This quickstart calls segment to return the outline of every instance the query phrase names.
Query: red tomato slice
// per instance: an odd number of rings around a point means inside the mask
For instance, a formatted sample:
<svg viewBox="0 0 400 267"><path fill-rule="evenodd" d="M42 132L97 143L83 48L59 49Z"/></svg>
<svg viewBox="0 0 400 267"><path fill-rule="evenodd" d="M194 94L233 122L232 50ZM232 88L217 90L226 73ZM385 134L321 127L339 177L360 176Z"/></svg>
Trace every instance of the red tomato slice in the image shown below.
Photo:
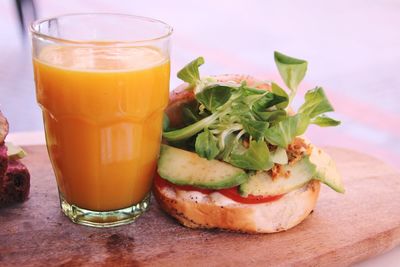
<svg viewBox="0 0 400 267"><path fill-rule="evenodd" d="M256 204L270 202L280 199L284 194L280 195L268 196L259 196L249 195L246 197L241 196L238 191L238 186L226 189L215 190L205 189L189 186L176 185L162 178L156 173L155 180L155 185L161 188L168 186L181 190L190 191L196 191L200 192L204 194L210 194L214 192L218 192L227 197L237 202L245 204Z"/></svg>
<svg viewBox="0 0 400 267"><path fill-rule="evenodd" d="M265 196L259 196L249 195L246 197L241 196L238 191L238 187L235 187L231 188L218 190L218 192L227 197L237 202L247 204L256 204L270 202L280 199L283 195Z"/></svg>

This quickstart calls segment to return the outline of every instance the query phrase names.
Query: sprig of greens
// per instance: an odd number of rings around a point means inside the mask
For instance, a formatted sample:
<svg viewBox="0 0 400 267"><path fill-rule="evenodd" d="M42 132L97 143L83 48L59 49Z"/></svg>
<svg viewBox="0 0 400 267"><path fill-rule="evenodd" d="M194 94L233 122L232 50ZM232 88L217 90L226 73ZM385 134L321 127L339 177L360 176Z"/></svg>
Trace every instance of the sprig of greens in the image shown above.
<svg viewBox="0 0 400 267"><path fill-rule="evenodd" d="M266 143L261 140L257 141L253 140L249 142L249 147L247 148L240 144L236 145L229 158L228 162L235 166L239 167L243 169L252 170L267 170L273 167L273 163L270 157L270 153Z"/></svg>
<svg viewBox="0 0 400 267"><path fill-rule="evenodd" d="M196 104L183 108L184 121L189 122L184 128L168 131L165 125L163 136L167 141L180 142L187 140L194 140L194 150L199 155L210 160L215 158L247 170L269 170L277 159L277 150L281 162L288 145L292 143L295 137L303 134L311 123L322 127L339 125L340 122L326 116L325 113L333 111L333 108L326 96L321 86L308 91L305 96L305 101L295 115L289 115L286 110L295 96L299 84L304 77L307 69L307 61L287 56L275 51L274 56L277 67L282 78L289 90L289 94L275 82L270 83L270 91L263 90L248 86L244 81L240 84L229 82L219 82L213 77L200 78L199 67L204 63L204 59L200 57L191 62L178 72L178 77L190 84L189 90L194 90ZM269 152L271 146L278 147L274 153Z"/></svg>
<svg viewBox="0 0 400 267"><path fill-rule="evenodd" d="M306 73L308 65L307 61L300 59L290 57L279 52L275 51L274 53L274 57L276 65L281 76L286 85L290 89L289 104L293 99L297 91L298 86L303 79Z"/></svg>
<svg viewBox="0 0 400 267"><path fill-rule="evenodd" d="M188 83L192 86L196 85L200 80L199 67L205 62L203 57L199 57L189 63L182 69L178 72L177 76L182 80Z"/></svg>

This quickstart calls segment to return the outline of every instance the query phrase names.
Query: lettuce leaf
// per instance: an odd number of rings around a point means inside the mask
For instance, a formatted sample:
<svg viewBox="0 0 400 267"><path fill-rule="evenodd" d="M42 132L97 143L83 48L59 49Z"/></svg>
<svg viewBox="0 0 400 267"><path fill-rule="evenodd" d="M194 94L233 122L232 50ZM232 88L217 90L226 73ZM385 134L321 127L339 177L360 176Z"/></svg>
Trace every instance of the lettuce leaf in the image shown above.
<svg viewBox="0 0 400 267"><path fill-rule="evenodd" d="M166 132L163 132L163 136L166 140L171 141L178 141L189 138L200 132L211 125L213 123L217 120L220 114L218 113L214 113L209 116L202 119L192 124L180 129Z"/></svg>
<svg viewBox="0 0 400 267"><path fill-rule="evenodd" d="M313 119L312 119L310 123L313 124L317 125L321 127L325 127L334 126L340 125L341 122L337 120L331 118L324 115L322 115L317 117Z"/></svg>
<svg viewBox="0 0 400 267"><path fill-rule="evenodd" d="M317 87L313 89L308 91L305 95L305 101L299 109L298 112L301 113L308 115L311 119L323 113L328 112L334 111L333 107L332 106L327 98L325 93L322 87Z"/></svg>
<svg viewBox="0 0 400 267"><path fill-rule="evenodd" d="M280 147L285 148L291 143L295 137L303 134L306 130L310 122L309 116L299 113L293 116L290 116L269 128L263 133L267 141L272 144Z"/></svg>
<svg viewBox="0 0 400 267"><path fill-rule="evenodd" d="M276 105L277 106L281 104L288 106L287 105L288 99L286 96L282 96L274 93L269 93L269 92L265 94L253 104L253 110L260 111L264 111Z"/></svg>
<svg viewBox="0 0 400 267"><path fill-rule="evenodd" d="M240 168L250 170L267 170L272 169L273 163L270 157L270 153L267 145L263 140L258 141L252 140L249 144L249 148L245 149L242 145L238 145L232 152L228 161L233 165Z"/></svg>
<svg viewBox="0 0 400 267"><path fill-rule="evenodd" d="M285 83L289 89L288 93L276 83L270 82L271 91L263 90L248 86L246 82L239 83L229 82L220 82L212 77L200 77L199 68L205 61L202 57L195 59L178 72L178 77L189 83L195 94L195 98L191 104L182 106L183 120L182 129L170 129L164 127L163 137L171 143L181 145L207 159L219 159L249 171L262 170L269 170L273 165L273 161L285 162L283 153L289 144L298 136L303 134L311 123L322 127L340 125L339 121L326 116L324 113L333 111L333 107L327 98L322 87L317 87L306 92L304 103L299 109L296 115L289 116L286 110L295 96L299 84L303 79L307 70L307 61L291 57L275 51L274 58L278 69ZM275 144L278 148L271 156L268 147Z"/></svg>
<svg viewBox="0 0 400 267"><path fill-rule="evenodd" d="M197 84L200 80L199 67L205 62L203 57L199 57L189 63L182 69L178 72L177 77L193 86Z"/></svg>
<svg viewBox="0 0 400 267"><path fill-rule="evenodd" d="M279 96L287 100L281 102L276 105L278 109L284 109L288 106L289 102L289 97L287 93L278 85L276 83L272 82L271 86L271 90L274 94Z"/></svg>
<svg viewBox="0 0 400 267"><path fill-rule="evenodd" d="M274 53L274 59L279 72L283 80L287 87L293 91L297 91L296 90L299 84L303 79L306 73L307 69L307 61L288 56L276 51Z"/></svg>
<svg viewBox="0 0 400 267"><path fill-rule="evenodd" d="M204 131L197 136L195 144L195 150L198 155L209 160L214 159L219 153L218 142L217 138L214 137L207 128Z"/></svg>
<svg viewBox="0 0 400 267"><path fill-rule="evenodd" d="M232 90L230 87L217 85L212 85L212 86L205 88L200 92L196 94L196 98L200 103L204 105L206 109L213 112L227 102L230 98L232 94Z"/></svg>
<svg viewBox="0 0 400 267"><path fill-rule="evenodd" d="M253 120L248 118L241 118L241 122L245 131L251 136L257 140L259 140L263 138L264 134L264 132L268 129L269 123L264 121Z"/></svg>
<svg viewBox="0 0 400 267"><path fill-rule="evenodd" d="M256 115L256 117L260 120L266 121L272 124L275 124L283 120L287 117L287 115L286 111L281 109L276 109L278 110L266 111L254 111Z"/></svg>

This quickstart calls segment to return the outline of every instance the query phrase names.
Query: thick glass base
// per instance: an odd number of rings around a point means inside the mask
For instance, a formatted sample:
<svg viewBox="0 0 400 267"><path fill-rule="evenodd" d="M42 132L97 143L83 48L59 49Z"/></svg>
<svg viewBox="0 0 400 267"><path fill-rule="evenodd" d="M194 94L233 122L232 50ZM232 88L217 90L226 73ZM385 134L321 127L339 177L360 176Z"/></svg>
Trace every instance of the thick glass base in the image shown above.
<svg viewBox="0 0 400 267"><path fill-rule="evenodd" d="M141 202L130 207L125 208L117 210L100 212L98 211L93 211L81 208L74 205L69 204L60 194L60 202L61 208L63 212L72 222L83 225L100 228L117 226L124 225L130 223L134 221L148 209L150 202L150 193Z"/></svg>

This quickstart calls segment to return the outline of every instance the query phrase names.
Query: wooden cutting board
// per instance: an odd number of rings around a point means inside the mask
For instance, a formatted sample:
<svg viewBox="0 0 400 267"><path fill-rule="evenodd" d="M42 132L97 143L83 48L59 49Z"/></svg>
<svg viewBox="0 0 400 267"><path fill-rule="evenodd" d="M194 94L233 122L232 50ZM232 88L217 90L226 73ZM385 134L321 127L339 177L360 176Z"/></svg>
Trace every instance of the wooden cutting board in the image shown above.
<svg viewBox="0 0 400 267"><path fill-rule="evenodd" d="M248 266L306 265L341 266L348 265L382 253L400 244L400 175L383 163L369 156L345 149L333 148L326 148L336 161L339 169L344 176L347 191L345 195L338 194L324 186L316 209L303 223L291 230L282 233L262 235L252 235L224 232L216 230L190 230L181 226L162 212L154 200L149 212L130 225L108 229L96 229L73 224L62 214L59 208L56 185L45 147L41 146L26 147L29 155L24 161L30 170L32 178L30 199L24 203L0 210L0 266L79 266L83 265L112 266Z"/></svg>

